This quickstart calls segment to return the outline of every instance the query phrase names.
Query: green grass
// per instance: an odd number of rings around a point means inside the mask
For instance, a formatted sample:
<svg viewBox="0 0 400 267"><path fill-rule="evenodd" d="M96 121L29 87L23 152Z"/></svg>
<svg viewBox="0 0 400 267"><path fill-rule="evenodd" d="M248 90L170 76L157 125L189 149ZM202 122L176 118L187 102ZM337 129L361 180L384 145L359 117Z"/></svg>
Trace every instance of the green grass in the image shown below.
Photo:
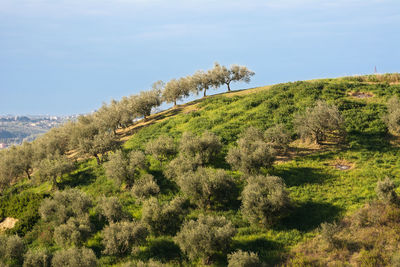
<svg viewBox="0 0 400 267"><path fill-rule="evenodd" d="M143 149L146 142L163 134L171 136L178 140L184 131L190 131L199 134L206 130L211 131L220 136L224 146L218 160L210 165L230 169L223 160L229 148L234 145L240 133L251 125L263 130L278 123L285 123L295 137L292 121L294 113L303 111L318 99L324 99L338 106L345 119L347 135L345 145L327 145L327 149L322 150L275 165L270 174L282 177L286 182L293 204L288 215L269 229L253 227L243 220L239 209L211 212L223 215L232 221L238 231L232 246L232 251L239 249L257 252L262 260L271 264L279 263L296 244L315 236L321 223L337 220L361 207L365 203L377 197L374 190L377 181L386 176L393 177L396 184L400 185L400 148L390 145L386 127L381 119L386 110L385 102L393 94L400 95L400 85L384 83L374 84L342 79L326 79L310 82L300 82L281 84L252 93L235 96L220 95L199 100L194 110L186 114L180 113L140 129L123 146L124 150ZM106 178L102 166L97 166L95 159L80 163L76 171L62 178L60 188L76 187L89 194L94 200L103 195L110 196L118 196L131 216L140 220L141 212L141 203L114 183ZM100 260L104 265L116 264L129 259L139 260L158 259L172 264L178 262L189 264L172 242L172 237L163 237L151 237L148 245L143 248L137 257L122 259L104 257ZM150 173L154 175L161 188L160 201L168 201L178 193L177 187L162 175L162 167L151 159ZM35 186L25 182L17 191L38 194L49 193L49 183ZM350 170L342 171L332 166L337 160L344 160L354 165ZM99 233L95 233L87 242L87 246L92 247L99 253ZM349 92L371 92L375 97L366 99L357 99L350 96ZM226 257L220 255L216 260L215 265L222 266L226 264ZM204 211L192 210L187 218L195 218ZM237 180L240 189L243 185L237 172L231 172Z"/></svg>

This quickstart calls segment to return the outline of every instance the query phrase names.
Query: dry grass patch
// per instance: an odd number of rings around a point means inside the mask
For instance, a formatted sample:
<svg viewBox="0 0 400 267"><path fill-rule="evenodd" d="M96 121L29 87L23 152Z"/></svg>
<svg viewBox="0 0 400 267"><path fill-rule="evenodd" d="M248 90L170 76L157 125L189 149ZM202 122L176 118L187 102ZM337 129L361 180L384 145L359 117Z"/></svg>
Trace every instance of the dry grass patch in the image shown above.
<svg viewBox="0 0 400 267"><path fill-rule="evenodd" d="M400 248L400 207L376 201L367 204L352 215L344 218L338 225L338 229L331 233L331 239L327 239L323 233L310 240L300 244L292 250L291 254L285 265L288 266L349 266L398 266L394 261Z"/></svg>

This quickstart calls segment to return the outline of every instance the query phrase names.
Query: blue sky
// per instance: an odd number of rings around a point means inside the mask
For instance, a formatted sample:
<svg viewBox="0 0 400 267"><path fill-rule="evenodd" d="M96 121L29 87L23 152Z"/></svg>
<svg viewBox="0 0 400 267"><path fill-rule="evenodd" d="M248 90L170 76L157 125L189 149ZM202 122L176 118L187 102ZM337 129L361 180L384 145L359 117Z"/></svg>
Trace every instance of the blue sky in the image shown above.
<svg viewBox="0 0 400 267"><path fill-rule="evenodd" d="M378 72L400 72L400 0L301 0L250 0L186 1L127 0L0 0L0 114L45 114L64 115L90 112L106 102L150 88L152 83L158 80L167 80L191 74L197 70L210 68L215 61L228 65L235 63L245 65L257 73L250 84L236 84L234 88L243 88L289 81L372 73L376 64Z"/></svg>

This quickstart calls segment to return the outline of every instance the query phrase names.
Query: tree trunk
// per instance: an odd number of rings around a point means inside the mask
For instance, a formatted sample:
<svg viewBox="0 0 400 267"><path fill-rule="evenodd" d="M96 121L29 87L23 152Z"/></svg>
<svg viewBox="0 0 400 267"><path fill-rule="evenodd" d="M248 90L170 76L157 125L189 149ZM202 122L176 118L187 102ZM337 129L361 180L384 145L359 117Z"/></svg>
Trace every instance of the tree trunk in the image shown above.
<svg viewBox="0 0 400 267"><path fill-rule="evenodd" d="M31 176L30 175L29 170L25 170L26 173L29 180L31 180Z"/></svg>
<svg viewBox="0 0 400 267"><path fill-rule="evenodd" d="M174 107L176 107L177 103L176 102L176 98L174 101Z"/></svg>
<svg viewBox="0 0 400 267"><path fill-rule="evenodd" d="M230 84L228 82L227 84L228 92L231 92Z"/></svg>
<svg viewBox="0 0 400 267"><path fill-rule="evenodd" d="M99 157L96 153L94 156L96 158L98 166L99 165L101 165L101 162Z"/></svg>
<svg viewBox="0 0 400 267"><path fill-rule="evenodd" d="M204 89L204 93L203 97L206 97L206 89Z"/></svg>

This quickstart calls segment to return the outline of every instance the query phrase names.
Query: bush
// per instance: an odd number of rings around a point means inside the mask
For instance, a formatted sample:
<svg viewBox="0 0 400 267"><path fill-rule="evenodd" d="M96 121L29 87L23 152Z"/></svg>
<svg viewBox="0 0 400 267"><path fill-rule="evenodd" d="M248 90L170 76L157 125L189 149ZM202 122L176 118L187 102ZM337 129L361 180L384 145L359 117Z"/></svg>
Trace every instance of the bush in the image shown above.
<svg viewBox="0 0 400 267"><path fill-rule="evenodd" d="M232 201L236 200L236 186L232 178L222 169L215 170L208 168L200 168L195 172L187 173L178 177L178 184L185 195L191 198L194 203L200 208L209 209L219 207L217 206L225 207Z"/></svg>
<svg viewBox="0 0 400 267"><path fill-rule="evenodd" d="M51 260L51 256L48 251L44 250L36 249L30 249L24 256L24 260L23 267L50 267Z"/></svg>
<svg viewBox="0 0 400 267"><path fill-rule="evenodd" d="M181 249L181 250L187 254L190 259L202 258L205 263L210 263L210 257L216 253L221 252L226 252L230 245L233 237L236 231L231 222L224 217L214 216L208 216L200 215L197 221L191 220L187 222L182 226L181 230L174 239Z"/></svg>
<svg viewBox="0 0 400 267"><path fill-rule="evenodd" d="M275 151L272 146L266 143L262 134L262 132L255 128L251 127L246 130L237 141L238 147L234 147L229 150L227 155L226 160L234 169L239 170L247 174L252 173L258 173L262 167L269 168L271 167L274 161L275 157Z"/></svg>
<svg viewBox="0 0 400 267"><path fill-rule="evenodd" d="M193 134L188 132L183 133L180 143L179 148L179 152L189 157L195 158L199 160L203 164L209 163L211 159L215 157L220 151L222 146L219 137L212 133L207 131L205 131L199 138Z"/></svg>
<svg viewBox="0 0 400 267"><path fill-rule="evenodd" d="M148 234L147 228L140 223L135 222L121 221L123 222L113 223L103 229L102 234L103 238L102 243L105 248L103 253L109 255L123 255L131 251L132 247L140 244L144 242Z"/></svg>
<svg viewBox="0 0 400 267"><path fill-rule="evenodd" d="M319 229L321 234L321 238L327 243L329 247L335 247L338 241L335 236L340 230L340 227L335 222L333 223L329 223L325 222L320 225L320 229Z"/></svg>
<svg viewBox="0 0 400 267"><path fill-rule="evenodd" d="M52 260L52 266L57 267L55 266L72 267L97 267L97 259L94 253L91 249L85 248L69 248L71 249L61 250L56 252Z"/></svg>
<svg viewBox="0 0 400 267"><path fill-rule="evenodd" d="M156 198L151 198L145 202L144 202L142 210L142 221L150 227L152 233L156 235L175 235L179 229L184 219L184 217L187 213L186 204L186 200L180 197L177 197L167 204L163 205L160 205Z"/></svg>
<svg viewBox="0 0 400 267"><path fill-rule="evenodd" d="M291 143L291 138L290 134L287 129L283 124L279 124L267 129L264 134L265 140L265 141L270 144L276 149L282 150L285 152L287 151L290 141Z"/></svg>
<svg viewBox="0 0 400 267"><path fill-rule="evenodd" d="M159 267L168 266L160 262L150 259L148 262L139 261L137 262L128 262L123 264L122 267Z"/></svg>
<svg viewBox="0 0 400 267"><path fill-rule="evenodd" d="M262 176L261 175L254 177L250 177L242 193L242 208L241 208L244 218L248 219L252 224L268 226L274 223L278 218L282 216L290 204L288 193L284 182L280 177L272 176Z"/></svg>
<svg viewBox="0 0 400 267"><path fill-rule="evenodd" d="M157 139L151 141L146 144L146 148L145 150L147 154L150 154L160 161L165 161L169 160L174 157L177 153L177 148L173 138L164 135L160 135Z"/></svg>
<svg viewBox="0 0 400 267"><path fill-rule="evenodd" d="M262 266L260 262L257 254L252 252L244 252L240 250L228 255L228 267L253 267Z"/></svg>
<svg viewBox="0 0 400 267"><path fill-rule="evenodd" d="M89 209L92 205L90 198L84 193L77 189L68 189L63 191L57 191L52 199L48 198L42 201L42 203L39 209L39 213L44 221L47 222L52 221L58 225L66 223L69 218L74 217L80 218L85 217L88 213Z"/></svg>
<svg viewBox="0 0 400 267"><path fill-rule="evenodd" d="M106 219L109 223L113 223L122 220L125 216L122 206L118 198L116 197L102 197L99 201L96 208L97 213L102 216L106 218Z"/></svg>
<svg viewBox="0 0 400 267"><path fill-rule="evenodd" d="M325 140L329 134L338 136L339 137L344 137L343 119L337 107L329 104L324 101L319 100L314 107L306 109L305 113L301 114L297 114L294 120L294 124L297 132L303 140L308 139L314 141L318 144Z"/></svg>
<svg viewBox="0 0 400 267"><path fill-rule="evenodd" d="M156 182L155 183L154 178L153 176L149 174L144 174L140 179L136 180L132 188L132 192L135 197L139 199L144 199L150 197L148 196L156 195L159 193L160 189Z"/></svg>
<svg viewBox="0 0 400 267"><path fill-rule="evenodd" d="M377 185L375 189L377 195L379 199L387 203L397 203L398 199L396 192L394 190L396 187L394 183L387 177L383 180L378 181Z"/></svg>
<svg viewBox="0 0 400 267"><path fill-rule="evenodd" d="M88 236L91 232L91 228L88 217L79 219L71 217L67 222L68 223L57 226L54 231L54 239L57 245L61 247L80 246L82 243Z"/></svg>
<svg viewBox="0 0 400 267"><path fill-rule="evenodd" d="M386 115L384 116L384 120L387 126L390 131L396 134L400 134L400 102L398 97L397 96L393 96L388 100L387 107L388 111Z"/></svg>

